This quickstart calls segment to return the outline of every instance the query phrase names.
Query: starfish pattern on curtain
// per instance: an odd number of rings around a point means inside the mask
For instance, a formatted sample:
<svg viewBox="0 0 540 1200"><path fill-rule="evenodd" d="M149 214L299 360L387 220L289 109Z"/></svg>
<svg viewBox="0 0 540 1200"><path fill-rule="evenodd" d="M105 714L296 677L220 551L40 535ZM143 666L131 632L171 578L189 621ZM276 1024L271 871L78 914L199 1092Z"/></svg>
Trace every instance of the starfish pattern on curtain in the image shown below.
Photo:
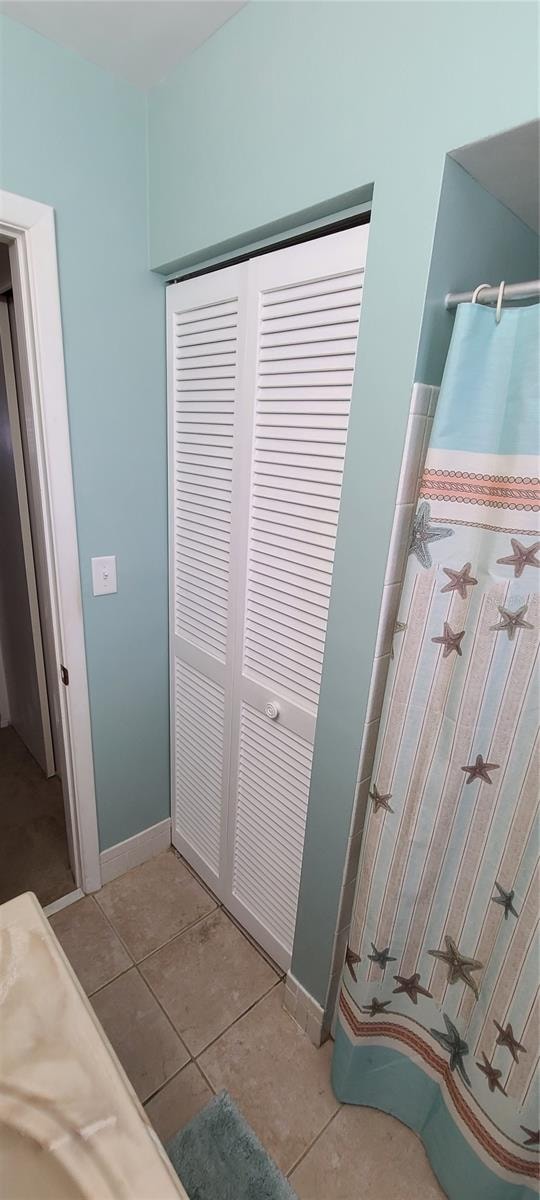
<svg viewBox="0 0 540 1200"><path fill-rule="evenodd" d="M540 633L538 515L540 511L540 483L535 435L539 398L533 387L538 315L533 309L506 310L498 327L491 311L467 304L458 311L413 525L380 727L340 1001L333 1070L334 1087L340 1099L377 1106L395 1114L421 1132L434 1168L451 1200L531 1200L538 1173L537 1092L539 1002L537 973L538 819L539 770L537 661Z"/></svg>

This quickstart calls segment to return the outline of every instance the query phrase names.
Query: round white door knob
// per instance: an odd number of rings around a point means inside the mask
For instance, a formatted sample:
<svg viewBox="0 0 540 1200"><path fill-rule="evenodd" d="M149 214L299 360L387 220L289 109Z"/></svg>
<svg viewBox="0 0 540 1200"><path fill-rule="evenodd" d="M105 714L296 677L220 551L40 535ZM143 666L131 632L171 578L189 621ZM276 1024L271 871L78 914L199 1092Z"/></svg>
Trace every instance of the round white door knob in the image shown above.
<svg viewBox="0 0 540 1200"><path fill-rule="evenodd" d="M272 720L276 720L279 715L279 707L277 703L273 702L266 702L264 709L265 715Z"/></svg>

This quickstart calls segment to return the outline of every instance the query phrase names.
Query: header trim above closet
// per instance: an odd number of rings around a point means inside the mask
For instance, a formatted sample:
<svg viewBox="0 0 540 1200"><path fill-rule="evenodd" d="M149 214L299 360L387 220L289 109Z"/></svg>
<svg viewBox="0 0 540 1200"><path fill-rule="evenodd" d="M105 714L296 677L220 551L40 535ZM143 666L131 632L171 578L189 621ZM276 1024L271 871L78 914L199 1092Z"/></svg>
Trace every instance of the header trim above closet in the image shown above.
<svg viewBox="0 0 540 1200"><path fill-rule="evenodd" d="M350 229L369 224L371 217L371 210L341 218L301 232L293 233L284 238L279 239L236 255L186 273L178 275L166 281L167 287L241 264L261 256L292 246L297 245Z"/></svg>

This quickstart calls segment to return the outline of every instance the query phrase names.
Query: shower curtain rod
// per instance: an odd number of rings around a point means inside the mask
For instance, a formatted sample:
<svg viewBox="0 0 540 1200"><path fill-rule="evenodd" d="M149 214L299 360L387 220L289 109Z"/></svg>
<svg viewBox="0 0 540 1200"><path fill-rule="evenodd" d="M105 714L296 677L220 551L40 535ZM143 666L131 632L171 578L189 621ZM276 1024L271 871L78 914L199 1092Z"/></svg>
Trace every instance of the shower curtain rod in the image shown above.
<svg viewBox="0 0 540 1200"><path fill-rule="evenodd" d="M518 283L506 284L504 288L503 301L528 299L540 297L540 279ZM458 304L471 302L473 297L473 291L458 293L447 293L445 300L445 305L448 310L456 308ZM483 287L478 293L477 302L487 305L497 302L500 285Z"/></svg>

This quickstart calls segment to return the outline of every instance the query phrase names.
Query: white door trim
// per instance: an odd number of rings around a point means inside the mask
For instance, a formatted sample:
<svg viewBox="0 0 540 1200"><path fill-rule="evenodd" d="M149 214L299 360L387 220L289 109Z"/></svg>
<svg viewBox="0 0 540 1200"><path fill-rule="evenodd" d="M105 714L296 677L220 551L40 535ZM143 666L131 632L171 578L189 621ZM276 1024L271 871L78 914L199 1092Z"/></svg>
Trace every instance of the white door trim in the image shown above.
<svg viewBox="0 0 540 1200"><path fill-rule="evenodd" d="M100 889L101 879L89 704L67 402L53 208L0 189L0 239L9 241L14 300L17 322L24 335L23 388L27 388L31 406L36 445L36 457L41 501L55 650L58 666L58 691L65 748L65 779L72 829L77 886L87 893ZM69 686L60 683L60 663L69 670Z"/></svg>

